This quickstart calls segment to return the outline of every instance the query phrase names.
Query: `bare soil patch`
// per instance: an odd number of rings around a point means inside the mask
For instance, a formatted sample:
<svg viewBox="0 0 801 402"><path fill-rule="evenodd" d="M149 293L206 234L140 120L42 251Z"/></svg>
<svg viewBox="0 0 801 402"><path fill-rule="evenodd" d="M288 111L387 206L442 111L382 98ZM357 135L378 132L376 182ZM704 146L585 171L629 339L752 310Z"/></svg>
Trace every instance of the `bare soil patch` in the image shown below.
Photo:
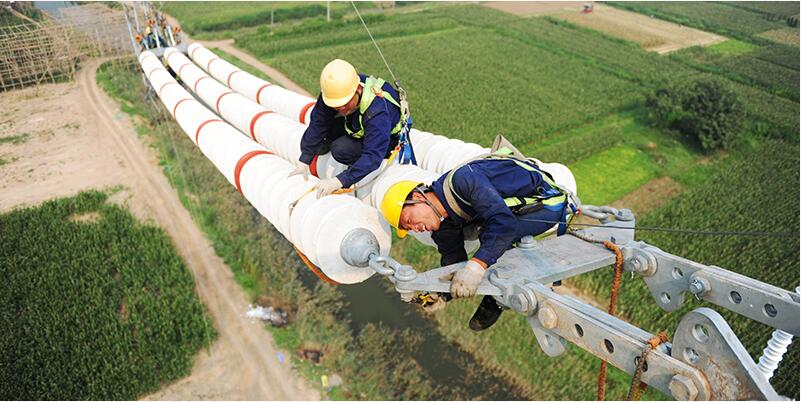
<svg viewBox="0 0 801 402"><path fill-rule="evenodd" d="M24 142L0 142L0 159L8 161L0 166L0 212L27 205L36 205L48 199L73 195L84 189L98 189L122 186L124 190L115 194L111 201L125 205L137 218L163 227L194 276L198 294L210 314L219 336L210 349L196 356L192 374L145 398L176 400L218 399L233 400L320 400L319 392L303 381L286 362L282 364L276 358L278 351L270 334L258 323L253 323L244 316L249 301L234 279L231 271L216 254L211 243L194 223L159 167L157 155L136 133L128 117L97 85L95 76L100 60L91 60L77 73L76 81L6 92L0 98L0 137L31 133ZM120 315L127 315L127 306L120 304Z"/></svg>
<svg viewBox="0 0 801 402"><path fill-rule="evenodd" d="M92 223L97 222L100 218L100 214L96 212L89 212L87 213L77 214L69 216L68 220L75 223L83 222Z"/></svg>
<svg viewBox="0 0 801 402"><path fill-rule="evenodd" d="M564 11L572 11L579 12L586 2L574 1L502 1L490 1L482 4L488 7L513 14L526 17L531 16L544 15L556 13Z"/></svg>
<svg viewBox="0 0 801 402"><path fill-rule="evenodd" d="M577 25L599 31L603 33L637 43L647 50L662 54L693 46L703 46L718 43L728 39L722 36L640 14L595 3L593 12L583 13L576 11L566 11L550 14L556 18L562 19Z"/></svg>
<svg viewBox="0 0 801 402"><path fill-rule="evenodd" d="M791 45L798 47L801 40L799 34L799 29L795 28L795 29L787 27L789 28L783 28L767 31L759 34L758 36L762 37L769 40L780 43Z"/></svg>
<svg viewBox="0 0 801 402"><path fill-rule="evenodd" d="M649 181L634 191L626 195L619 200L612 203L611 206L615 208L626 208L632 210L636 216L642 216L654 210L667 202L673 197L680 193L684 190L683 186L674 180L668 177L660 177Z"/></svg>
<svg viewBox="0 0 801 402"><path fill-rule="evenodd" d="M0 212L5 212L16 206L26 205L31 206L48 199L68 196L89 188L105 188L121 183L130 183L134 176L126 167L125 161L104 143L101 137L108 134L94 120L91 109L87 108L77 82L68 82L5 92L0 99L1 120L0 135L5 138L26 138L26 141L11 141L0 143L0 156L9 162L0 167Z"/></svg>

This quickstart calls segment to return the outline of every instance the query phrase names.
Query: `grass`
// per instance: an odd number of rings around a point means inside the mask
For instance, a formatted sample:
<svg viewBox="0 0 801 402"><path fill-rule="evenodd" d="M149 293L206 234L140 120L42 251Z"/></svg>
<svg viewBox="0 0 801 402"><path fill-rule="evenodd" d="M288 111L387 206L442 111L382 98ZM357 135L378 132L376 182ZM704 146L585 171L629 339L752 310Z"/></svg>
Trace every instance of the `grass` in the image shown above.
<svg viewBox="0 0 801 402"><path fill-rule="evenodd" d="M30 138L30 134L26 133L21 133L23 134L19 134L11 136L4 137L0 137L0 144L10 143L14 145L17 145L25 142Z"/></svg>
<svg viewBox="0 0 801 402"><path fill-rule="evenodd" d="M738 40L734 39L728 39L728 40L708 46L706 47L711 51L730 56L734 56L746 54L751 52L758 48L756 45Z"/></svg>
<svg viewBox="0 0 801 402"><path fill-rule="evenodd" d="M603 151L569 166L576 178L579 195L584 203L596 205L606 205L633 191L651 179L657 177L657 171L653 162L646 153L638 149L624 145L620 145Z"/></svg>
<svg viewBox="0 0 801 402"><path fill-rule="evenodd" d="M0 272L4 279L0 287L0 356L0 396L4 399L135 399L189 373L195 353L211 344L215 332L195 292L192 276L161 229L139 223L123 208L105 202L109 194L88 190L70 198L49 201L40 206L15 210L0 216Z"/></svg>

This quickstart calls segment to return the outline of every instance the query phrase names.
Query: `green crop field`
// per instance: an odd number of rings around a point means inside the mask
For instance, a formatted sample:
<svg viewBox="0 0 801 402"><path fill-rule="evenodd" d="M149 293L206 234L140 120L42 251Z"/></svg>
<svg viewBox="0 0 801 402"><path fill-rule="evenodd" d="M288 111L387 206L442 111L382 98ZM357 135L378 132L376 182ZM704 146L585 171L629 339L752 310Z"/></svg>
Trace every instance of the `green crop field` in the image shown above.
<svg viewBox="0 0 801 402"><path fill-rule="evenodd" d="M726 34L736 39L705 49L690 49L668 57L649 52L632 43L547 17L523 18L475 5L443 6L407 13L365 16L368 24L410 97L416 128L486 145L501 132L530 156L567 163L578 177L580 195L585 202L605 204L616 201L653 179L667 177L679 183L684 190L665 206L639 218L642 225L750 230L747 219L763 220L752 230L798 230L798 224L780 218L781 202L792 202L791 210L797 210L798 95L790 90L798 81L798 49L762 40L760 33L787 26L769 15L785 12L782 5L703 3L626 3L630 7L687 25ZM487 371L499 373L540 399L594 399L599 361L574 346L556 360L542 354L523 316L506 312L495 328L476 334L465 328L478 300L456 301L434 316L439 331L481 362ZM319 70L332 58L345 58L364 72L391 79L359 22L350 16L327 23L318 18L294 24L254 27L228 32L238 46L285 73L312 93L319 93ZM694 141L677 133L652 127L644 116L644 97L666 81L718 77L728 80L746 106L747 116L740 144L731 152L704 154ZM781 244L772 239L750 243L740 239L697 239L649 235L642 238L679 255L742 272L792 290L798 283L798 241ZM681 314L666 314L654 304L641 279L624 281L621 315L649 331L674 330ZM439 258L434 250L407 239L393 244L393 256L421 268L436 266ZM568 281L573 288L604 305L608 299L612 272L605 270ZM761 351L769 331L728 314L727 318L754 355ZM774 382L780 393L798 398L797 344ZM609 372L609 399L624 397L631 377L614 369ZM781 183L784 189L757 212L748 207L762 204L770 183ZM753 267L769 266L772 277L757 274ZM660 392L648 391L646 399L666 399ZM741 249L751 251L749 258L741 258ZM771 152L781 155L770 161ZM755 191L743 190L754 184Z"/></svg>
<svg viewBox="0 0 801 402"><path fill-rule="evenodd" d="M726 2L725 4L733 7L737 7L771 16L790 16L799 14L799 5L797 2L787 1L737 1L735 2Z"/></svg>
<svg viewBox="0 0 801 402"><path fill-rule="evenodd" d="M166 13L178 19L184 30L193 35L203 32L212 32L270 24L271 16L274 23L284 22L285 21L326 15L326 2L318 2L288 1L264 2L240 1L225 2L213 1L208 2L188 1L186 2L164 2L160 5ZM332 2L332 13L335 18L351 8L350 4L343 2Z"/></svg>
<svg viewBox="0 0 801 402"><path fill-rule="evenodd" d="M107 203L107 193L88 191L74 197L47 202L38 207L19 209L0 216L0 332L0 400L76 400L135 399L189 373L195 353L210 344L215 332L194 290L194 280L162 229L140 224L123 208Z"/></svg>
<svg viewBox="0 0 801 402"><path fill-rule="evenodd" d="M533 146L553 136L582 126L609 114L636 106L650 88L668 80L693 78L716 73L715 69L698 62L687 62L688 58L666 58L640 49L637 45L548 18L520 18L482 7L451 6L413 13L372 18L371 29L382 44L387 57L410 95L418 127L487 145L492 136L486 133L503 133L522 147ZM345 57L360 69L384 77L389 75L356 21L325 24L317 20L293 26L277 28L264 27L237 35L236 44L285 72L312 93L318 92L317 74L325 63L335 57ZM783 135L798 135L798 121L794 118L799 103L773 94L764 87L737 86L749 114ZM437 58L428 63L418 63L418 57L408 57L422 51ZM794 81L779 74L775 79L779 88L789 88ZM767 52L766 48L753 51L761 60L783 53L779 51ZM467 37L471 44L469 51L455 46ZM449 102L439 101L443 93L449 94ZM792 57L783 56L786 64Z"/></svg>
<svg viewBox="0 0 801 402"><path fill-rule="evenodd" d="M739 39L747 39L752 40L755 35L763 32L787 26L785 22L774 19L757 10L733 6L729 3L719 2L666 2L662 1L646 2L638 2L610 2L611 5L700 29Z"/></svg>
<svg viewBox="0 0 801 402"><path fill-rule="evenodd" d="M746 54L756 49L758 47L750 43L741 41L734 39L730 39L722 42L711 45L706 48L714 52L725 55L739 55Z"/></svg>
<svg viewBox="0 0 801 402"><path fill-rule="evenodd" d="M762 88L766 91L788 99L797 102L799 98L799 74L798 63L799 51L797 47L775 45L758 50L754 50L755 46L749 45L753 47L739 54L731 52L732 48L726 48L722 53L720 48L711 48L695 47L683 50L674 55L674 58L688 57L694 63L698 63L708 67L713 72L742 83L749 84ZM794 66L790 59L794 57L795 61Z"/></svg>

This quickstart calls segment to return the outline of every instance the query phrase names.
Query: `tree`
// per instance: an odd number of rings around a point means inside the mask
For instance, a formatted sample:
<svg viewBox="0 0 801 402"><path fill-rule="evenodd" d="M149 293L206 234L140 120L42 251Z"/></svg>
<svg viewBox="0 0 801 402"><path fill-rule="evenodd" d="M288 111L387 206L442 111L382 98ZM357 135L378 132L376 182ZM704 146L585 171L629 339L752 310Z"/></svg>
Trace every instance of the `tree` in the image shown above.
<svg viewBox="0 0 801 402"><path fill-rule="evenodd" d="M659 125L677 130L698 140L703 149L710 151L718 149L730 149L736 142L737 137L740 132L745 114L744 106L735 93L726 83L717 79L703 78L689 83L683 82L670 84L657 88L653 94L649 95L646 104L652 119Z"/></svg>

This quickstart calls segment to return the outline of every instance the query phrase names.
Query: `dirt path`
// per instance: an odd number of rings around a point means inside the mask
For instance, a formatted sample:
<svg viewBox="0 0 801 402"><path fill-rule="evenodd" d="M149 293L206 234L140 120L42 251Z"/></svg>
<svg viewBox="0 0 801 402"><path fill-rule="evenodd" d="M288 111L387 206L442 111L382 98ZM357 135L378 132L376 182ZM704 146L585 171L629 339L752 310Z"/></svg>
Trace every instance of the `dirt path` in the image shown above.
<svg viewBox="0 0 801 402"><path fill-rule="evenodd" d="M314 97L282 73L274 68L267 65L248 53L234 46L234 41L230 39L229 40L213 41L196 41L207 48L216 47L236 57L250 65L260 70L274 79L277 83L285 88L308 97Z"/></svg>
<svg viewBox="0 0 801 402"><path fill-rule="evenodd" d="M705 46L721 42L728 39L722 36L673 23L630 11L619 9L595 2L547 1L543 2L515 1L483 2L486 6L524 17L549 15L583 27L595 30L639 44L647 50L663 54L693 46ZM590 3L594 4L592 12L584 13L580 12L584 5Z"/></svg>
<svg viewBox="0 0 801 402"><path fill-rule="evenodd" d="M156 154L139 140L129 120L96 84L95 73L100 61L88 61L79 72L74 83L57 84L7 93L0 101L0 135L7 137L32 130L25 141L15 144L8 142L0 145L0 156L6 163L0 165L0 213L22 204L33 205L54 197L70 195L82 189L123 185L127 190L116 200L125 204L138 218L150 220L166 230L195 278L198 294L213 318L219 337L209 351L201 352L196 358L192 374L145 398L148 399L307 400L320 398L319 394L295 374L287 362L280 364L272 337L260 324L252 323L244 316L248 303L246 296L235 282L231 271L215 253L211 244L195 224L158 166Z"/></svg>

